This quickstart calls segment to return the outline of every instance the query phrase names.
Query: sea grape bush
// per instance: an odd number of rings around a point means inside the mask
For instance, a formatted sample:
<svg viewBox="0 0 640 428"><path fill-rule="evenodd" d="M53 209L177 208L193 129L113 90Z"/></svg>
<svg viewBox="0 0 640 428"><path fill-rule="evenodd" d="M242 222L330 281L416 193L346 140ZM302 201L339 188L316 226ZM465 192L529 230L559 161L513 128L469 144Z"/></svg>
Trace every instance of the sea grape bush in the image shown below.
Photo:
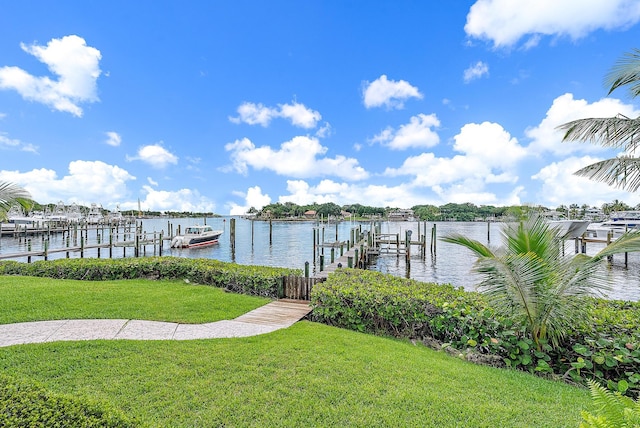
<svg viewBox="0 0 640 428"><path fill-rule="evenodd" d="M481 294L465 291L450 285L427 283L386 275L378 272L344 269L330 275L328 280L314 287L311 298L314 319L332 325L369 333L421 340L426 343L448 349L455 355L461 355L470 360L515 368L550 377L559 378L586 385L587 379L594 379L614 390L633 396L640 394L640 304L589 298L582 303L589 308L589 318L566 334L565 340L555 348L545 342L539 351L523 328L506 318L498 318Z"/></svg>
<svg viewBox="0 0 640 428"><path fill-rule="evenodd" d="M21 275L94 281L105 280L147 278L154 279L184 279L196 283L224 288L230 291L246 294L277 298L283 276L301 274L301 270L260 266L248 266L208 259L190 259L174 257L145 257L143 258L99 259L92 258L82 259L63 259L25 263L10 261L0 262L0 274L11 275Z"/></svg>

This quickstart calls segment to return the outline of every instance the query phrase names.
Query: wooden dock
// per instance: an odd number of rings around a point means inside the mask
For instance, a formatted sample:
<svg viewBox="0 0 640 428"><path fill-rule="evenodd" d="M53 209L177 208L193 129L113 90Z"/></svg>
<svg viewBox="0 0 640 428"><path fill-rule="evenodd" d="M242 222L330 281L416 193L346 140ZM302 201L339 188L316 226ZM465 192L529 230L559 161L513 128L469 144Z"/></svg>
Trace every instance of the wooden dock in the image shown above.
<svg viewBox="0 0 640 428"><path fill-rule="evenodd" d="M301 300L281 299L268 304L243 315L235 319L235 321L261 325L291 325L308 315L312 309L309 305L309 301Z"/></svg>

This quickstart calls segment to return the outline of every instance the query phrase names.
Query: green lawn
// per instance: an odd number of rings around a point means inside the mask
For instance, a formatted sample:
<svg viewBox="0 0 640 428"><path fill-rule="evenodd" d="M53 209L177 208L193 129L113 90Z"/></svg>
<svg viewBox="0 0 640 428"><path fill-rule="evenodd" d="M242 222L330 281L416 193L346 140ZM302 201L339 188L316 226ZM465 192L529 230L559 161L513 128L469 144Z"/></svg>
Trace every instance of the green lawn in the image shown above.
<svg viewBox="0 0 640 428"><path fill-rule="evenodd" d="M412 343L367 335L303 321L290 328L255 337L190 341L97 341L48 343L0 348L0 370L18 377L33 379L54 391L83 395L109 402L152 426L255 427L277 426L502 427L576 427L580 420L580 409L590 409L589 391L513 371L477 366ZM178 290L171 298L175 318L162 316L166 320L191 319L191 291L187 288L206 289L177 282L124 281L111 292L112 310L116 311L118 298L127 299L132 290L146 284L144 297L135 305L130 305L126 315L102 311L105 317L143 318L157 310L155 301L172 292L164 288ZM54 294L57 281L30 278L22 284L25 293L34 295L34 314L38 306L64 305L65 295ZM224 307L227 299L252 299L220 292L201 296L217 300L208 304ZM25 279L0 277L0 302L6 307L7 292L15 293L9 282ZM85 291L101 284L63 281L64 286ZM20 318L15 314L5 319Z"/></svg>
<svg viewBox="0 0 640 428"><path fill-rule="evenodd" d="M234 318L267 303L268 299L228 293L219 288L189 284L178 280L160 280L81 281L0 275L0 324L29 321L65 319L109 319L139 319L188 323L202 323Z"/></svg>

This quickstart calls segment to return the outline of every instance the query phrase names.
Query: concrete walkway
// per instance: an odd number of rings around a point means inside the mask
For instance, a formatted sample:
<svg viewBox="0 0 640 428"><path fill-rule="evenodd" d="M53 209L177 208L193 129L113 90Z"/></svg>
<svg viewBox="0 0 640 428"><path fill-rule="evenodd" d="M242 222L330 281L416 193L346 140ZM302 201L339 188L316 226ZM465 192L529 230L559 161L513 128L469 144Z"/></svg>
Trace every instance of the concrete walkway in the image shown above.
<svg viewBox="0 0 640 428"><path fill-rule="evenodd" d="M30 322L0 325L0 347L31 343L42 343L46 342L109 339L152 340L182 340L245 337L268 333L290 326L307 315L311 310L307 302L281 300L275 301L256 309L233 320L226 320L202 324L182 324L167 322L137 320L113 319L61 320Z"/></svg>

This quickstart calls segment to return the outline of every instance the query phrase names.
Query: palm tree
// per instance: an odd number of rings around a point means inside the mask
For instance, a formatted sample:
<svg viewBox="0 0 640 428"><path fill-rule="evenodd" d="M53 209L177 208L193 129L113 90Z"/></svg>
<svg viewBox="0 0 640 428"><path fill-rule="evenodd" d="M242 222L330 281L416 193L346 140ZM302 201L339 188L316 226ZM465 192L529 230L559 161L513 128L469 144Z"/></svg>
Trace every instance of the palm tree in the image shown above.
<svg viewBox="0 0 640 428"><path fill-rule="evenodd" d="M483 244L459 234L444 236L443 241L464 246L479 256L474 269L483 277L477 289L485 295L498 314L509 318L526 330L539 351L546 342L556 347L571 326L583 319L585 307L582 297L605 292L610 289L610 283L604 269L607 257L626 252L640 251L640 231L629 232L616 240L593 257L582 254L571 257L562 255L563 238L558 230L539 216L534 216L524 222L506 225L502 234L503 244L500 250L494 251Z"/></svg>
<svg viewBox="0 0 640 428"><path fill-rule="evenodd" d="M6 213L12 205L17 203L25 208L29 208L32 202L30 194L23 188L9 182L0 182L0 220L6 218Z"/></svg>
<svg viewBox="0 0 640 428"><path fill-rule="evenodd" d="M622 149L622 155L595 163L578 170L575 174L599 181L634 192L640 188L640 158L636 157L635 152L640 142L640 118L629 118L620 114L610 118L588 118L572 121L557 127L565 133L562 141L586 141L617 149ZM605 82L609 87L608 95L620 87L626 87L633 98L640 95L640 50L636 49L631 52L625 54L614 66L605 78Z"/></svg>

